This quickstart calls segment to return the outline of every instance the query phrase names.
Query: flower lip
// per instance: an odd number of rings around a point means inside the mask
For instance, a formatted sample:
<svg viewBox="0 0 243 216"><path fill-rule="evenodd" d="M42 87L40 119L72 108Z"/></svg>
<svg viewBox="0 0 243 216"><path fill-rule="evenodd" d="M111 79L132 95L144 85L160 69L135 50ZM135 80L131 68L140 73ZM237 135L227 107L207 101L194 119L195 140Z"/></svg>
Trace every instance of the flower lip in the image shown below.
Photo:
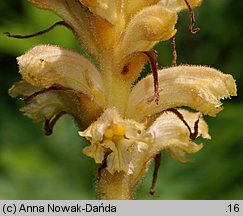
<svg viewBox="0 0 243 216"><path fill-rule="evenodd" d="M212 68L201 66L181 66L173 67L161 70L158 73L159 90L160 96L159 104L157 105L153 101L154 94L153 85L153 77L150 75L139 81L134 87L131 92L127 108L127 116L137 120L138 121L143 121L146 117L160 112L167 109L176 107L187 106L208 115L214 116L222 109L220 99L228 98L228 97L236 95L236 86L235 81L231 75L221 73L221 72Z"/></svg>
<svg viewBox="0 0 243 216"><path fill-rule="evenodd" d="M92 124L84 131L78 133L82 136L87 138L91 143L91 145L87 146L83 149L83 153L95 159L95 161L101 163L104 159L108 148L109 152L106 159L107 161L107 169L112 173L118 171L123 171L127 173L132 173L131 167L134 167L133 157L139 153L137 152L143 152L147 150L151 142L144 130L144 125L138 123L132 120L126 119L121 118L121 117L115 108L108 108L99 119Z"/></svg>
<svg viewBox="0 0 243 216"><path fill-rule="evenodd" d="M35 47L23 55L17 58L19 66L20 72L24 80L33 85L42 88L48 88L54 85L59 85L76 91L87 95L94 99L97 102L102 104L101 98L102 100L104 88L102 79L101 75L94 66L93 64L83 57L78 54L68 50L54 46L44 45L40 45Z"/></svg>

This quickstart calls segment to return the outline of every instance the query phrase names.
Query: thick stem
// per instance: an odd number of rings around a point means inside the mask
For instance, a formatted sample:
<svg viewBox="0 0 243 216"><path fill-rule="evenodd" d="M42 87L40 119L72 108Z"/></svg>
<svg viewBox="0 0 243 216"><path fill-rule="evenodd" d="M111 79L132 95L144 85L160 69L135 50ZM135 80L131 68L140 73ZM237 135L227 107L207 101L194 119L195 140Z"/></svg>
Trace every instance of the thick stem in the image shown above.
<svg viewBox="0 0 243 216"><path fill-rule="evenodd" d="M133 199L132 193L132 189L130 185L129 176L122 172L117 173L117 172L112 175L108 170L104 169L103 169L99 172L96 184L97 188L97 197L98 199L107 200L128 200Z"/></svg>
<svg viewBox="0 0 243 216"><path fill-rule="evenodd" d="M105 58L103 61L102 65L104 65L102 68L102 72L104 84L105 91L106 107L116 107L121 115L125 115L127 102L130 90L130 83L127 83L123 80L118 77L117 78L117 73L113 70L115 70L114 64L112 58Z"/></svg>

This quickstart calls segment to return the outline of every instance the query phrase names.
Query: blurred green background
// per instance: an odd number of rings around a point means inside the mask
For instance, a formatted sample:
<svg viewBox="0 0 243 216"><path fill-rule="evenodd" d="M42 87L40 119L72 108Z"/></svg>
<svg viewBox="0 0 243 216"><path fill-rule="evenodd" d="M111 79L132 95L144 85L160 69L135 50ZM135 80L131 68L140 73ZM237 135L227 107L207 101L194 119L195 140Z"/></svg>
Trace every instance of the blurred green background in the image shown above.
<svg viewBox="0 0 243 216"><path fill-rule="evenodd" d="M178 30L176 37L178 56L178 64L193 64L208 65L219 69L234 76L238 85L238 96L224 102L225 110L215 118L205 117L209 124L212 140L204 141L205 147L198 153L192 156L194 163L182 164L171 159L166 152L164 153L156 189L156 195L152 196L148 193L152 178L152 166L137 195L137 199L243 199L243 97L241 93L243 84L243 27L242 23L243 17L243 2L231 0L205 0L203 6L195 10L196 16L196 26L201 28L200 34L192 35L188 32L189 19L188 12L184 12L179 15ZM19 100L10 98L7 93L8 88L16 81L20 79L15 58L32 47L39 44L54 44L80 51L77 43L71 32L61 26L43 36L22 40L8 38L1 33L0 38L0 151L0 199L95 199L94 186L94 161L80 153L83 144L71 119L65 116L58 123L54 129L54 133L49 137L45 137L42 130L42 125L34 124L27 118L22 115L18 110L23 104ZM60 19L51 13L37 9L28 4L26 0L19 1L13 0L0 1L0 33L8 31L12 33L25 35L44 29ZM170 65L172 57L169 41L155 46L159 53L159 63L161 67Z"/></svg>

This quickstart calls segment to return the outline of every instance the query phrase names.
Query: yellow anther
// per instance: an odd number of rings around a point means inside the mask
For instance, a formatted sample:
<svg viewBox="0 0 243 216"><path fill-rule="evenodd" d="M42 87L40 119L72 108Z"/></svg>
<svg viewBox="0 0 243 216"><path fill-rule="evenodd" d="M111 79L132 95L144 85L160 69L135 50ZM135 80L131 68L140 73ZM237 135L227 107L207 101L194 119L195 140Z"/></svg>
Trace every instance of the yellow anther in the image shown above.
<svg viewBox="0 0 243 216"><path fill-rule="evenodd" d="M114 135L121 136L125 135L125 133L126 131L124 126L116 124L115 125L114 123L113 128Z"/></svg>
<svg viewBox="0 0 243 216"><path fill-rule="evenodd" d="M112 138L114 134L114 133L113 129L109 127L109 128L106 129L104 135L106 138Z"/></svg>
<svg viewBox="0 0 243 216"><path fill-rule="evenodd" d="M116 124L113 124L110 126L105 130L104 137L108 138L112 138L115 134L117 136L121 136L125 135L125 133L126 131L124 126Z"/></svg>

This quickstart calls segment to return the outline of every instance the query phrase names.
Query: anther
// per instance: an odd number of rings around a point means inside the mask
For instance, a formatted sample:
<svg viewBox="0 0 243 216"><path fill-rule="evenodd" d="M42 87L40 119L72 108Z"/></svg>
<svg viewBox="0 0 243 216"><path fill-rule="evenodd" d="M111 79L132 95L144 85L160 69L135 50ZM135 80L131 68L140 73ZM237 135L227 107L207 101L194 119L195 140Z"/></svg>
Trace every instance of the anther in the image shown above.
<svg viewBox="0 0 243 216"><path fill-rule="evenodd" d="M112 128L107 128L104 133L104 136L107 138L112 138L114 136L114 132Z"/></svg>
<svg viewBox="0 0 243 216"><path fill-rule="evenodd" d="M104 137L109 138L111 138L116 135L117 136L124 136L126 131L125 127L122 125L117 124L113 124L111 125L107 128L106 129L104 133Z"/></svg>
<svg viewBox="0 0 243 216"><path fill-rule="evenodd" d="M113 126L114 135L120 136L124 136L126 131L125 127L123 125L115 124Z"/></svg>

